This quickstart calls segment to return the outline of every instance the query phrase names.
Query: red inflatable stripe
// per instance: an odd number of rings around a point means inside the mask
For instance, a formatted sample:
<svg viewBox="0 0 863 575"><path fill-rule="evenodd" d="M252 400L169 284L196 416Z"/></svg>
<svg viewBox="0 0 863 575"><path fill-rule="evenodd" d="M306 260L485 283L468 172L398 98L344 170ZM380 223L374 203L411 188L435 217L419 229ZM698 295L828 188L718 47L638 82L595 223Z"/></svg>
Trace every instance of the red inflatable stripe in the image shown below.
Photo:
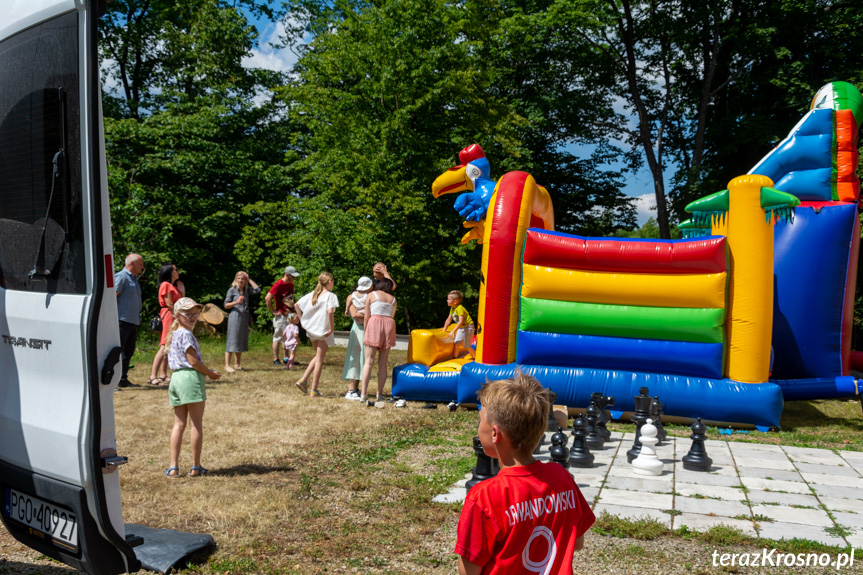
<svg viewBox="0 0 863 575"><path fill-rule="evenodd" d="M500 179L495 195L496 203L492 208L491 227L488 254L488 275L485 279L486 293L483 332L483 348L481 362L488 364L503 364L508 362L507 353L512 320L511 315L512 288L516 242L516 231L518 227L519 211L525 191L525 185L529 175L524 172L509 172Z"/></svg>
<svg viewBox="0 0 863 575"><path fill-rule="evenodd" d="M661 241L633 241L560 235L533 229L527 232L523 261L528 264L568 269L615 272L676 274L693 274L725 272L727 268L726 241L724 236L671 242Z"/></svg>

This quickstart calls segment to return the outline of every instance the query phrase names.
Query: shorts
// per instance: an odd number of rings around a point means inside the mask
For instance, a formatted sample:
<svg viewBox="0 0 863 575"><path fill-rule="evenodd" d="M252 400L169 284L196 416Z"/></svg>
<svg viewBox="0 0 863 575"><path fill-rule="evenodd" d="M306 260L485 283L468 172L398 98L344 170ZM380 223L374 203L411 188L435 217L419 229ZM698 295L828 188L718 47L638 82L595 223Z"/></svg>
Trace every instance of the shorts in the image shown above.
<svg viewBox="0 0 863 575"><path fill-rule="evenodd" d="M287 316L283 314L279 316L274 316L273 321L274 332L273 335L273 342L284 342L286 339L284 332L288 325L288 320Z"/></svg>
<svg viewBox="0 0 863 575"><path fill-rule="evenodd" d="M462 342L463 347L469 347L472 343L473 338L474 334L474 326L475 325L471 324L459 329L455 333L454 342L457 343Z"/></svg>
<svg viewBox="0 0 863 575"><path fill-rule="evenodd" d="M310 341L314 342L318 341L322 341L326 343L328 347L332 347L335 344L334 335L332 332L329 336L316 336L311 334L307 332L307 337L308 335Z"/></svg>
<svg viewBox="0 0 863 575"><path fill-rule="evenodd" d="M168 388L170 404L173 407L206 401L205 380L205 376L193 369L187 368L173 371Z"/></svg>

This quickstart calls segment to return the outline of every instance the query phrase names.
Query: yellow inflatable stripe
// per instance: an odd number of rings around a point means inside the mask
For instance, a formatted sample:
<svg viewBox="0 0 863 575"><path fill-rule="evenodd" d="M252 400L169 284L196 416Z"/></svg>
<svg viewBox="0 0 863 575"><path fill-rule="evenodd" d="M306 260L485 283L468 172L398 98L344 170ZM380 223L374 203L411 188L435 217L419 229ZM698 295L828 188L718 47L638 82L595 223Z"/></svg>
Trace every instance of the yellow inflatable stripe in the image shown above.
<svg viewBox="0 0 863 575"><path fill-rule="evenodd" d="M725 308L727 273L686 275L680 274L649 274L602 272L569 270L532 265L523 265L522 297L589 303L659 307L692 308Z"/></svg>
<svg viewBox="0 0 863 575"><path fill-rule="evenodd" d="M474 361L474 359L468 355L461 358L448 360L437 364L429 368L428 372L455 371L460 371L464 365Z"/></svg>

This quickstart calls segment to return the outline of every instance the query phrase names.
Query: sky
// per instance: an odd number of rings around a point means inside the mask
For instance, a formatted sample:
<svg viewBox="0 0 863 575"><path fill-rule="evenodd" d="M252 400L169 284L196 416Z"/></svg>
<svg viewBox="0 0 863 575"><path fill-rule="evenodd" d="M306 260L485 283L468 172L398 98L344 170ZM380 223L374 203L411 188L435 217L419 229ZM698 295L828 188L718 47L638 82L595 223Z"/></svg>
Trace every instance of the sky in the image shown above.
<svg viewBox="0 0 863 575"><path fill-rule="evenodd" d="M252 55L243 59L244 66L284 71L290 70L297 59L296 55L288 49L273 47L284 33L284 25L280 22L274 23L263 20L252 20L259 33L259 45L252 50ZM655 198L651 176L649 171L646 167L634 175L629 177L623 191L627 195L635 198L638 225L642 225L651 217L655 217ZM623 169L623 164L619 166L610 166L610 169Z"/></svg>

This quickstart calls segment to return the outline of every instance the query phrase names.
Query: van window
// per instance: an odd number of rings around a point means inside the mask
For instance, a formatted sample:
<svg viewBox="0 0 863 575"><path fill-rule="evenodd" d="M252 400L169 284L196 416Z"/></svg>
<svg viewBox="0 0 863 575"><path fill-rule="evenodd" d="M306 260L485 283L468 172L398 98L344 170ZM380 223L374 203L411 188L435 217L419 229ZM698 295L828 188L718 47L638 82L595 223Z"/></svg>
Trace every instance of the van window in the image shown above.
<svg viewBox="0 0 863 575"><path fill-rule="evenodd" d="M78 21L76 13L70 13L20 33L0 43L0 288L49 293L84 293L86 289L82 198L77 33Z"/></svg>

